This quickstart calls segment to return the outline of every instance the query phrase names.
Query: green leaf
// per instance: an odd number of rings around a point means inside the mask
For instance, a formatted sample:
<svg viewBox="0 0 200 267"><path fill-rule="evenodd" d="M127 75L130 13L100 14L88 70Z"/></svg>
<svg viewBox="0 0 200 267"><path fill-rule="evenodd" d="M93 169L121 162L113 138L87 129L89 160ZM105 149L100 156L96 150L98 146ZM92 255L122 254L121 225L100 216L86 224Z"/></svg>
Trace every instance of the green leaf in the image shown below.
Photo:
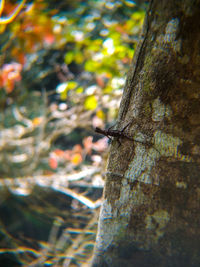
<svg viewBox="0 0 200 267"><path fill-rule="evenodd" d="M77 87L77 82L73 81L69 81L67 84L67 89L70 90L75 89L73 88Z"/></svg>
<svg viewBox="0 0 200 267"><path fill-rule="evenodd" d="M83 93L84 90L83 87L79 86L76 90L77 93Z"/></svg>
<svg viewBox="0 0 200 267"><path fill-rule="evenodd" d="M75 56L73 51L69 51L71 52L67 52L65 56L65 62L66 64L70 64L74 59L74 55Z"/></svg>
<svg viewBox="0 0 200 267"><path fill-rule="evenodd" d="M60 99L62 100L66 100L67 96L67 90L63 91L60 95Z"/></svg>
<svg viewBox="0 0 200 267"><path fill-rule="evenodd" d="M57 93L61 94L60 95L61 100L66 100L68 91L71 90L75 89L77 86L77 82L73 81L69 81L69 82L62 83L58 85L56 89Z"/></svg>
<svg viewBox="0 0 200 267"><path fill-rule="evenodd" d="M95 72L99 67L100 63L92 60L87 60L85 63L85 70L91 72Z"/></svg>

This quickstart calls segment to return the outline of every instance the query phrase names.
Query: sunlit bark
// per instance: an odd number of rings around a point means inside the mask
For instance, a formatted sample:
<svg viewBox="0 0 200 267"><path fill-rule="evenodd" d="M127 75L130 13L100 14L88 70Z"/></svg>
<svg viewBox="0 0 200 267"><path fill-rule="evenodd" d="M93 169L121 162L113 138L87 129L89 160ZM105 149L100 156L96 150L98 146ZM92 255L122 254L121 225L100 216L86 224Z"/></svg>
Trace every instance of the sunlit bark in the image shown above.
<svg viewBox="0 0 200 267"><path fill-rule="evenodd" d="M132 66L127 79L119 114L118 128L122 129L127 123L132 122L126 130L126 134L133 137L133 142L125 138L121 140L121 145L116 141L112 142L108 164L106 183L104 191L104 199L101 211L96 246L92 266L180 266L200 266L200 173L200 17L200 1L182 0L153 0L150 4L142 37L136 51Z"/></svg>

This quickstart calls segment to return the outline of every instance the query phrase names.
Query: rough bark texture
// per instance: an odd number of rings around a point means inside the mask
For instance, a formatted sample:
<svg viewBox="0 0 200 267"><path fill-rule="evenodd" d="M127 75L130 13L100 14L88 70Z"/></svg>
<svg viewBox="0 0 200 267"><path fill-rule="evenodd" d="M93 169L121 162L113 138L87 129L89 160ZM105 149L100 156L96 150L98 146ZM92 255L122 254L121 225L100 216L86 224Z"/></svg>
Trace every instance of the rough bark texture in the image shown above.
<svg viewBox="0 0 200 267"><path fill-rule="evenodd" d="M125 130L129 136L133 136L133 141L124 138L121 142L121 147L117 141L113 141L110 152L107 170L107 178L104 193L104 201L101 209L97 239L92 266L145 266L200 266L200 159L200 1L184 0L153 0L150 4L141 40L137 48L131 69L128 76L119 113L118 128L122 129L128 122L132 124Z"/></svg>

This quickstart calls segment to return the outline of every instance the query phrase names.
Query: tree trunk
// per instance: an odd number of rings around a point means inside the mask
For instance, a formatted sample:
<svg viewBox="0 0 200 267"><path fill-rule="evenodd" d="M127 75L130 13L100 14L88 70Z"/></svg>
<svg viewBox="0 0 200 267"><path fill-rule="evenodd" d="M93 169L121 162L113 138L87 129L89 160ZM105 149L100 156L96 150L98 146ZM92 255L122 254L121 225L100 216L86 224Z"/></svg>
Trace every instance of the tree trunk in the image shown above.
<svg viewBox="0 0 200 267"><path fill-rule="evenodd" d="M129 122L130 124L122 134L132 137L131 141L123 135L119 140L115 139L112 143L108 163L103 205L101 210L95 251L92 266L107 266L112 267L123 266L171 266L191 266L200 266L200 126L200 0L155 0L150 2L141 39L137 47L132 66L127 78L118 118L117 130L123 129Z"/></svg>

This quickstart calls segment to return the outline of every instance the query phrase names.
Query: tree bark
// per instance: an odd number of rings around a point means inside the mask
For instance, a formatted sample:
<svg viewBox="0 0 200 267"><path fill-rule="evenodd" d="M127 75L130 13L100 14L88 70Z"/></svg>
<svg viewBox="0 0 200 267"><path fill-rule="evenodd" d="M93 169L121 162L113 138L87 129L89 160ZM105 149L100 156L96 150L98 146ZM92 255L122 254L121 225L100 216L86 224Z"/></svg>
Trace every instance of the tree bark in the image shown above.
<svg viewBox="0 0 200 267"><path fill-rule="evenodd" d="M104 192L104 199L100 215L97 237L92 266L141 266L200 266L200 125L200 0L154 0L150 2L141 39L137 47L132 65L127 78L118 118L117 129L123 129L129 122L130 124L125 130L126 134L134 139L121 138L120 143L116 140L112 141L106 174L106 182Z"/></svg>

